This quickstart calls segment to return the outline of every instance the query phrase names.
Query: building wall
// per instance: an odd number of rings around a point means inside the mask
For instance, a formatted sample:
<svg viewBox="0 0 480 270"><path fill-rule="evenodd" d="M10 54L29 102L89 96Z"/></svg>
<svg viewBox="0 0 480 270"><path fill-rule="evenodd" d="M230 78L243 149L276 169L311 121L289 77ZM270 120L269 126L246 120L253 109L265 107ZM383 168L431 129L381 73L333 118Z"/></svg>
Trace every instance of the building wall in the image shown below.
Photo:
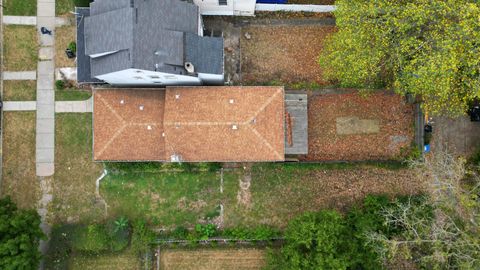
<svg viewBox="0 0 480 270"><path fill-rule="evenodd" d="M201 15L218 15L253 16L255 11L255 6L256 0L226 0L228 5L219 5L219 0L194 0L194 3L199 6Z"/></svg>
<svg viewBox="0 0 480 270"><path fill-rule="evenodd" d="M197 77L184 75L180 75L137 69L128 69L107 74L95 77L112 85L149 86L182 85L224 85L224 77L220 74L213 74L199 73Z"/></svg>

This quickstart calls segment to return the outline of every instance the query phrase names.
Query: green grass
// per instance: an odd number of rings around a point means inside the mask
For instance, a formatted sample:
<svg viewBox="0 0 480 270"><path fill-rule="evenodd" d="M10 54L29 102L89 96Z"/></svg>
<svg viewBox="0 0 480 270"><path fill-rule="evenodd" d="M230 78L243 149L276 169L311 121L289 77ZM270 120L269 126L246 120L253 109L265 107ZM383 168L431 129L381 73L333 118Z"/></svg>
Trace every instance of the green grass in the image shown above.
<svg viewBox="0 0 480 270"><path fill-rule="evenodd" d="M37 29L33 26L5 25L4 28L4 45L3 49L4 63L4 70L9 71L27 71L36 70L38 58L38 48Z"/></svg>
<svg viewBox="0 0 480 270"><path fill-rule="evenodd" d="M18 206L24 208L35 208L39 198L39 188L38 181L36 177L35 156L35 130L36 116L35 112L4 112L3 125L3 151L2 156L3 162L2 171L3 172L0 189L2 197L9 194Z"/></svg>
<svg viewBox="0 0 480 270"><path fill-rule="evenodd" d="M341 163L337 164L257 164L252 167L250 187L245 193L244 200L237 203L230 203L225 205L225 212L224 219L226 227L243 226L256 226L260 224L265 224L282 228L294 217L306 211L317 211L323 209L347 210L351 205L362 199L368 194L386 194L390 196L405 194L414 194L422 191L423 186L409 169L393 166L384 167L379 165ZM241 170L227 172L225 184L226 198L237 198L234 186L238 184L238 180L242 179L245 173Z"/></svg>
<svg viewBox="0 0 480 270"><path fill-rule="evenodd" d="M86 100L90 98L91 96L91 92L89 91L70 88L71 89L66 89L62 90L56 89L55 92L55 100L58 101L77 101Z"/></svg>
<svg viewBox="0 0 480 270"><path fill-rule="evenodd" d="M3 3L4 8L3 9L4 15L26 16L35 16L36 14L37 4L37 0L4 0Z"/></svg>
<svg viewBox="0 0 480 270"><path fill-rule="evenodd" d="M166 172L164 173L114 174L109 175L101 182L101 193L109 205L109 215L118 216L125 215L131 220L138 218L146 219L152 224L163 227L169 227L180 226L191 227L207 216L211 216L222 200L223 196L220 192L220 177L218 173L212 172L182 172L180 173Z"/></svg>
<svg viewBox="0 0 480 270"><path fill-rule="evenodd" d="M31 80L29 81L4 81L3 100L8 101L36 101L36 81Z"/></svg>
<svg viewBox="0 0 480 270"><path fill-rule="evenodd" d="M80 7L88 7L90 2L89 0L56 0L55 3L56 14L57 16L64 15L70 12L70 11L74 11L75 6Z"/></svg>
<svg viewBox="0 0 480 270"><path fill-rule="evenodd" d="M97 221L103 218L105 213L103 205L96 200L95 193L95 182L102 172L102 168L101 164L93 162L92 153L92 113L63 113L61 114L56 114L55 151L55 169L52 208L50 210L54 218L53 223L90 222Z"/></svg>

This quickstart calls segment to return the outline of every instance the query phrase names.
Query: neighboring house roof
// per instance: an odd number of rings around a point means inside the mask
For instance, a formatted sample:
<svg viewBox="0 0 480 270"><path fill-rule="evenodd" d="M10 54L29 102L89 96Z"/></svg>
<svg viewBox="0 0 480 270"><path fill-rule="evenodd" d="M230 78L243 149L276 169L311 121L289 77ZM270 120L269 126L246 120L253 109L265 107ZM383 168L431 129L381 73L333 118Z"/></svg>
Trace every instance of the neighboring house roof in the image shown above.
<svg viewBox="0 0 480 270"><path fill-rule="evenodd" d="M284 136L284 87L169 87L165 90L143 89L96 89L94 95L94 160L138 161L147 160L171 161L172 156L177 156L183 161L191 162L212 161L283 161L285 153Z"/></svg>
<svg viewBox="0 0 480 270"><path fill-rule="evenodd" d="M90 14L84 18L84 30L80 31L80 34L84 33L85 47L85 57L91 56L91 76L93 77L131 68L187 75L184 64L191 61L194 65L196 73L223 74L223 39L216 37L199 37L198 33L201 26L198 7L194 4L178 0L97 0L90 4ZM196 45L200 49L195 49Z"/></svg>

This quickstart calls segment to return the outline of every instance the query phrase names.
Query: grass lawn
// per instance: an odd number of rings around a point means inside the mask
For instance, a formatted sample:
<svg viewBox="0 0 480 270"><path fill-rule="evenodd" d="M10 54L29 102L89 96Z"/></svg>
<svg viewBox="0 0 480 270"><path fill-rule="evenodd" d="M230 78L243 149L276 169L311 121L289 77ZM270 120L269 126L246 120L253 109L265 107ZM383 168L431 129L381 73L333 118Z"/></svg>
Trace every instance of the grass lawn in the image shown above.
<svg viewBox="0 0 480 270"><path fill-rule="evenodd" d="M36 70L38 58L38 42L36 28L33 26L4 25L4 46L3 50L4 60L4 70L9 71L27 71Z"/></svg>
<svg viewBox="0 0 480 270"><path fill-rule="evenodd" d="M56 89L55 92L55 100L58 101L71 101L86 100L90 98L91 96L91 91L87 90L81 90L73 88L67 88L69 89L60 90Z"/></svg>
<svg viewBox="0 0 480 270"><path fill-rule="evenodd" d="M76 67L75 59L70 59L66 57L65 51L70 43L76 41L76 28L75 24L70 26L65 26L59 27L55 29L56 34L55 37L55 65L60 68L65 67Z"/></svg>
<svg viewBox="0 0 480 270"><path fill-rule="evenodd" d="M8 101L32 101L36 100L36 81L32 80L26 81L4 81L3 100Z"/></svg>
<svg viewBox="0 0 480 270"><path fill-rule="evenodd" d="M36 15L37 7L37 1L35 0L4 0L3 3L4 8L3 9L4 15L29 16L34 16Z"/></svg>
<svg viewBox="0 0 480 270"><path fill-rule="evenodd" d="M53 198L51 212L53 215L55 223L64 222L86 222L95 221L103 218L104 214L104 210L103 205L97 202L95 195L95 182L102 172L102 165L92 161L92 117L91 113L80 114L78 113L64 113L60 114L56 114L55 153L55 172L53 184Z"/></svg>
<svg viewBox="0 0 480 270"><path fill-rule="evenodd" d="M34 112L4 112L3 137L3 166L2 170L3 178L1 184L2 197L9 194L19 207L26 208L35 207L39 199L39 185L36 177L35 160L35 126L36 116Z"/></svg>
<svg viewBox="0 0 480 270"><path fill-rule="evenodd" d="M80 7L88 7L90 2L90 0L55 0L55 5L56 15L59 16L67 14L71 11L73 12L75 7L75 6Z"/></svg>
<svg viewBox="0 0 480 270"><path fill-rule="evenodd" d="M149 173L108 175L101 183L101 193L109 205L109 215L117 216L124 215L131 219L139 217L149 220L152 224L163 227L172 227L182 225L189 228L206 217L218 216L218 205L224 201L224 194L220 194L220 174L215 172L186 172L172 173L166 172L164 173Z"/></svg>
<svg viewBox="0 0 480 270"><path fill-rule="evenodd" d="M424 186L408 168L399 168L391 169L368 165L341 165L291 164L260 164L253 167L251 173L251 180L250 187L244 190L242 196L238 196L239 203L225 206L225 227L240 225L251 226L262 224L267 224L280 227L284 227L290 219L306 211L316 211L327 208L332 209L345 210L354 203L362 199L368 194L385 194L394 195L418 193L424 191ZM238 179L245 176L238 170L230 173Z"/></svg>
<svg viewBox="0 0 480 270"><path fill-rule="evenodd" d="M112 269L121 270L135 270L140 269L140 261L135 252L132 252L129 248L121 253L104 254L94 255L78 254L72 257L70 261L70 267L67 269L76 270L108 270Z"/></svg>

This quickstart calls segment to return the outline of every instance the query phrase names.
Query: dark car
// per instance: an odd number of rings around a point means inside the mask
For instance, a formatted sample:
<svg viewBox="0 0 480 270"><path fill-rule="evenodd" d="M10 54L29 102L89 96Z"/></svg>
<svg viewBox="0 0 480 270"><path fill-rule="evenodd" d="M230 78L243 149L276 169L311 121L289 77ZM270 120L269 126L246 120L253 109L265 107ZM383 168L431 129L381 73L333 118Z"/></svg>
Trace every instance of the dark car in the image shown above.
<svg viewBox="0 0 480 270"><path fill-rule="evenodd" d="M472 122L480 122L480 101L476 99L470 107L468 113Z"/></svg>

